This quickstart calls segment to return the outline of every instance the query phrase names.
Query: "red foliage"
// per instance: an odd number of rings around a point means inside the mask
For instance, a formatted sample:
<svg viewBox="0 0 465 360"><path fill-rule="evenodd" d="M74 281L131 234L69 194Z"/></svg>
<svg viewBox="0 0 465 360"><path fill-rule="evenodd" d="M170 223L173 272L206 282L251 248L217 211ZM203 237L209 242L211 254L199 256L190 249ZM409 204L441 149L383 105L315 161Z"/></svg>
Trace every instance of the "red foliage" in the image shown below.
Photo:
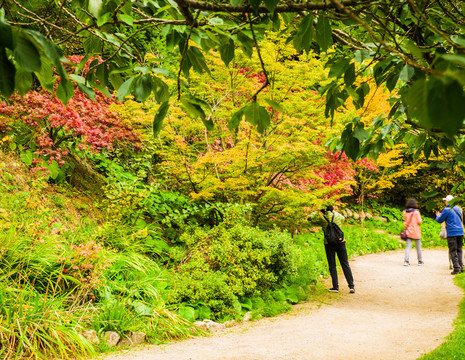
<svg viewBox="0 0 465 360"><path fill-rule="evenodd" d="M343 182L352 181L355 174L355 172L348 158L344 153L338 152L333 154L329 150L326 156L329 161L326 165L322 166L317 170L316 169L316 174L323 179L325 186L333 186Z"/></svg>
<svg viewBox="0 0 465 360"><path fill-rule="evenodd" d="M254 72L253 69L249 68L243 68L245 67L241 68L240 67L239 73L247 78L252 78L256 79L259 83L264 84L265 84L266 80L265 76L263 72L257 73Z"/></svg>
<svg viewBox="0 0 465 360"><path fill-rule="evenodd" d="M9 98L8 103L4 102L0 103L0 131L8 131L8 124L19 122L25 125L34 135L35 144L31 143L29 146L36 149L35 154L44 157L50 162L56 160L61 166L64 162L62 158L71 150L64 147L67 139L78 139L78 149L86 148L93 151L104 149L112 150L116 145L126 147L131 146L135 151L141 148L139 136L135 133L130 125L123 123L118 114L110 110L109 106L116 101L96 91L96 99L92 100L75 87L75 93L66 107L52 94L44 90L40 91L31 91L22 97L18 94L14 94Z"/></svg>

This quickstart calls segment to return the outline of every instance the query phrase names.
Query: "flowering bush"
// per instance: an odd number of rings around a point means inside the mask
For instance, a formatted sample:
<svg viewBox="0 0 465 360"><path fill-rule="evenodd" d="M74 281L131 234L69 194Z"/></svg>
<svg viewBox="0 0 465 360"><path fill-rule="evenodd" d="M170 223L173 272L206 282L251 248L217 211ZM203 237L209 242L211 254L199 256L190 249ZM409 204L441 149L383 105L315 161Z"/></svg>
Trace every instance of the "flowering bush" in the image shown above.
<svg viewBox="0 0 465 360"><path fill-rule="evenodd" d="M52 165L55 161L58 167L65 164L65 156L72 152L76 155L82 150L98 151L102 150L115 151L120 148L136 151L141 148L140 138L127 121L123 121L117 113L111 109L112 104L116 103L114 97L108 97L97 91L93 101L76 87L73 97L65 107L55 95L44 90L38 91L31 91L22 97L17 93L13 94L7 101L0 102L0 134L6 134L12 137L15 144L12 148L18 148L25 153L30 154L25 158L32 157L25 163L35 165L35 169L46 170L47 165Z"/></svg>

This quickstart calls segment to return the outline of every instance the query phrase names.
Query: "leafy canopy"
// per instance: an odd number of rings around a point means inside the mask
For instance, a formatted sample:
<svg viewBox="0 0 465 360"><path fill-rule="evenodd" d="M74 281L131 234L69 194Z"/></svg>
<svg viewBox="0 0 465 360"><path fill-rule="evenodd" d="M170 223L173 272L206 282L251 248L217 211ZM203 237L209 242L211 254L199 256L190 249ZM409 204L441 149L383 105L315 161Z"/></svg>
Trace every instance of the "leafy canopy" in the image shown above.
<svg viewBox="0 0 465 360"><path fill-rule="evenodd" d="M209 130L214 125L206 119L201 99L190 96L187 79L191 71L210 73L204 54L212 50L218 51L225 66L230 66L239 48L250 56L255 50L261 59L265 82L250 98L250 103L233 115L232 127L237 126L243 117L255 123L261 133L269 124L267 110L262 104L256 103L258 94L269 85L268 73L260 51L260 41L265 31L275 31L299 52L325 53L329 48L334 48L327 65L334 81L320 90L326 98L326 115L330 116L350 98L356 107L362 107L370 88L368 83L357 84L357 75L368 74L373 77L377 86L385 86L392 93L392 106L389 116L390 124L375 134L365 134L363 124L356 120L347 127L340 146L354 159L372 154L389 138L399 142L411 127L429 136L416 143L417 150L427 146L427 152L456 145L451 138L461 134L465 115L463 87L465 83L465 4L460 0L433 1L339 0L320 1L240 0L221 1L163 0L128 1L124 0L69 0L44 2L8 0L0 4L0 93L7 97L16 89L23 95L38 81L42 87L52 91L56 73L60 79L56 94L63 103L68 103L74 91L70 78L78 83L83 92L92 93L92 89L105 87L116 91L119 99L132 94L137 101L144 101L151 96L164 105L155 117L154 130L158 131L169 109L167 103L171 94L166 81L171 78L176 81L177 95L192 117L200 117ZM146 65L145 54L154 51L148 38L164 38L166 50L178 58L176 69L160 55L156 65ZM60 45L67 51L86 55L72 76L65 71ZM82 77L79 71L90 56L99 54L104 61L92 63L86 76Z"/></svg>

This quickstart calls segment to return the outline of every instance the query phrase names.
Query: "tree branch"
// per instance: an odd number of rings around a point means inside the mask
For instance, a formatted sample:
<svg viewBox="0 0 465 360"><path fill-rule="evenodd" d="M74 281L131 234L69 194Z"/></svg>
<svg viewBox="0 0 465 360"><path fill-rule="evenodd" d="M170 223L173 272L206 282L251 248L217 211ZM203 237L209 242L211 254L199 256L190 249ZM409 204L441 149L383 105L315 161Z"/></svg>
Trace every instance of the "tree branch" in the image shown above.
<svg viewBox="0 0 465 360"><path fill-rule="evenodd" d="M235 6L228 4L220 4L213 2L207 2L192 0L183 0L184 5L192 9L217 12L242 13L270 13L268 7L260 6L257 10L248 4L246 4ZM289 2L284 5L277 5L273 13L297 13L305 11L322 10L335 9L336 5L332 3L307 1L302 3L291 3ZM378 0L342 0L341 3L344 6L348 6L369 5L378 2Z"/></svg>

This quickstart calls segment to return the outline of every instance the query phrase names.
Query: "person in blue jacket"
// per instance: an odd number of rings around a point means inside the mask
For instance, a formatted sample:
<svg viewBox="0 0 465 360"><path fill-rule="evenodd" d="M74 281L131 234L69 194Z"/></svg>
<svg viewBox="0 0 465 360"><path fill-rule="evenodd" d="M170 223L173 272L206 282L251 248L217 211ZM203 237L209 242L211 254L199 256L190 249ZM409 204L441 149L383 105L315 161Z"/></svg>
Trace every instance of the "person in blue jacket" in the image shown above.
<svg viewBox="0 0 465 360"><path fill-rule="evenodd" d="M437 214L436 220L439 224L445 222L447 233L447 239L449 251L449 255L453 265L452 275L458 274L464 271L463 258L462 251L464 234L463 217L463 211L457 206L451 207L449 203L455 197L448 195L443 199L447 206L440 212L435 213Z"/></svg>

